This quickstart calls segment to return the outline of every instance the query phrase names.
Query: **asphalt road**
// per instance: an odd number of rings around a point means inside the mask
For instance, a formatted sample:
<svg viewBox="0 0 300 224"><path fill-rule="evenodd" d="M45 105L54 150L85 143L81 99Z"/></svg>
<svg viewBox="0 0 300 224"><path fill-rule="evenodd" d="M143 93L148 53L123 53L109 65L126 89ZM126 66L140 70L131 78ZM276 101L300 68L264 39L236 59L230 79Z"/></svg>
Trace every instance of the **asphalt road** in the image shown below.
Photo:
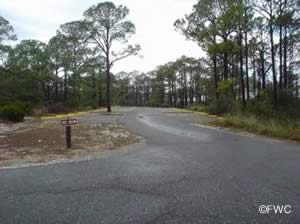
<svg viewBox="0 0 300 224"><path fill-rule="evenodd" d="M29 224L40 223L85 223L90 224L109 223L113 224L124 223L168 223L172 224L205 223L300 223L300 144L272 140L259 137L239 135L195 126L191 124L202 118L196 115L169 113L164 109L136 108L123 108L118 111L125 114L119 118L133 132L145 138L145 142L132 146L127 149L107 153L101 158L85 161L47 166L0 170L0 224L13 223ZM268 214L259 214L259 205L291 205L291 214L275 214L273 210Z"/></svg>

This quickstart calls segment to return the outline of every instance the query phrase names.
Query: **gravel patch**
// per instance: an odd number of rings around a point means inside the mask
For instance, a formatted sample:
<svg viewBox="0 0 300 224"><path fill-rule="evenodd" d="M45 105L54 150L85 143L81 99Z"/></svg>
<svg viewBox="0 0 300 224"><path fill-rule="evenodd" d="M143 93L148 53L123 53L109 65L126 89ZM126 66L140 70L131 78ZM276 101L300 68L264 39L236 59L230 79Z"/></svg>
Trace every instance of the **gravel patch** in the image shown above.
<svg viewBox="0 0 300 224"><path fill-rule="evenodd" d="M113 150L123 146L139 142L141 138L131 133L120 123L119 116L109 116L98 113L91 113L77 117L79 124L72 127L72 149L66 149L65 140L65 127L60 125L60 120L56 119L40 120L29 119L22 123L12 124L14 123L4 123L0 124L0 166L9 166L30 163L36 163L47 162L61 159L77 157L81 155L86 156L98 152Z"/></svg>

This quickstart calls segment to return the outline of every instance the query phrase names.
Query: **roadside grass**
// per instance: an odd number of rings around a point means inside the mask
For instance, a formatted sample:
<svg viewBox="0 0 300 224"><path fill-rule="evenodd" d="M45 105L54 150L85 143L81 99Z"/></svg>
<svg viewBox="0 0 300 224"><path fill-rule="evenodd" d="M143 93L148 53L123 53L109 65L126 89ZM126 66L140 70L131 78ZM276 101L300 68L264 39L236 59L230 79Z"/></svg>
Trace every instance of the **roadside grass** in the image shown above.
<svg viewBox="0 0 300 224"><path fill-rule="evenodd" d="M204 105L198 104L200 105L194 105L184 108L185 109L191 111L197 112L208 113L208 106L203 104Z"/></svg>
<svg viewBox="0 0 300 224"><path fill-rule="evenodd" d="M288 116L277 116L276 118L272 117L261 117L249 112L239 112L229 113L221 115L211 115L207 105L195 105L187 107L183 109L177 109L184 111L191 111L200 114L215 118L214 120L204 124L209 125L222 127L245 131L259 135L271 137L296 141L300 141L300 119L291 118Z"/></svg>
<svg viewBox="0 0 300 224"><path fill-rule="evenodd" d="M103 108L99 108L101 109L95 109L89 110L91 109L76 111L78 112L64 113L48 113L44 114L41 116L35 116L35 117L43 119L57 119L74 116L80 116L88 113L95 112L102 112L106 110Z"/></svg>
<svg viewBox="0 0 300 224"><path fill-rule="evenodd" d="M208 105L202 104L198 104L200 105L194 105L182 108L175 108L179 111L188 112L204 115L207 116L211 118L218 118L219 116L220 115L210 114L209 112Z"/></svg>
<svg viewBox="0 0 300 224"><path fill-rule="evenodd" d="M231 128L239 129L245 131L250 132L261 135L272 137L297 141L300 141L300 120L293 120L287 119L281 120L272 118L266 119L267 118L262 119L254 115L248 114L236 113L238 114L228 114L216 120L209 123L210 125Z"/></svg>

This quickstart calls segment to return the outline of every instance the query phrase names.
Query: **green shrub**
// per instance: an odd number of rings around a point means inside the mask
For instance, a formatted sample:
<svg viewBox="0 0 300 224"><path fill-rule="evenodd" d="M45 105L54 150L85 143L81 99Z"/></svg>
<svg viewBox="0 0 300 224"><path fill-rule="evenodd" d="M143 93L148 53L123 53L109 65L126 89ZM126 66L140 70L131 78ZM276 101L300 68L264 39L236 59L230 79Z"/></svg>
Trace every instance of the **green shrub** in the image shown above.
<svg viewBox="0 0 300 224"><path fill-rule="evenodd" d="M220 114L224 114L230 112L232 112L235 108L235 103L232 97L226 96L220 96L219 99L215 100L212 101L208 106L208 112L211 114L219 115Z"/></svg>
<svg viewBox="0 0 300 224"><path fill-rule="evenodd" d="M16 122L20 122L24 121L25 112L23 108L22 108L17 104L11 104L3 106L0 110L0 117L5 120L10 121Z"/></svg>
<svg viewBox="0 0 300 224"><path fill-rule="evenodd" d="M232 89L233 91L234 81L232 80L223 80L225 81L220 81L218 87L217 92L222 95L225 96L225 95L229 97L233 94Z"/></svg>
<svg viewBox="0 0 300 224"><path fill-rule="evenodd" d="M188 110L194 111L197 112L203 112L207 113L208 111L208 106L203 104L196 104L198 105L193 105L186 108Z"/></svg>
<svg viewBox="0 0 300 224"><path fill-rule="evenodd" d="M268 136L281 138L293 140L300 141L300 123L292 121L282 121L275 119L270 118L266 120L267 119L260 119L259 117L247 114L235 114L231 115L227 115L222 119L212 122L212 124L219 126L227 127L231 127L240 129L254 133Z"/></svg>
<svg viewBox="0 0 300 224"><path fill-rule="evenodd" d="M28 116L32 115L33 110L32 105L30 102L27 102L17 101L12 104L14 104L21 108L25 113L25 115L29 115Z"/></svg>
<svg viewBox="0 0 300 224"><path fill-rule="evenodd" d="M158 107L160 103L159 101L159 97L152 95L154 96L150 96L150 105L154 107Z"/></svg>
<svg viewBox="0 0 300 224"><path fill-rule="evenodd" d="M93 103L95 102L88 104L84 104L84 107L87 108L92 108L87 110L94 110L98 108L98 107L97 103Z"/></svg>
<svg viewBox="0 0 300 224"><path fill-rule="evenodd" d="M66 106L62 103L54 103L56 104L51 104L45 107L48 109L46 109L48 113L52 113L56 114L61 113L66 113L71 112L70 108Z"/></svg>
<svg viewBox="0 0 300 224"><path fill-rule="evenodd" d="M81 104L79 99L77 98L76 98L72 97L74 98L69 98L65 104L66 107L71 108L78 108Z"/></svg>
<svg viewBox="0 0 300 224"><path fill-rule="evenodd" d="M288 92L282 91L278 96L278 104L276 108L275 107L273 102L273 98L272 92L268 91L265 91L255 98L248 101L247 104L247 108L246 112L250 113L262 118L267 119L272 118L280 120L285 120L296 119L300 117L300 100L298 99L292 94Z"/></svg>
<svg viewBox="0 0 300 224"><path fill-rule="evenodd" d="M272 103L265 98L256 98L258 99L253 99L248 102L247 105L247 112L248 112L257 116L265 118L273 117L274 115L274 107Z"/></svg>
<svg viewBox="0 0 300 224"><path fill-rule="evenodd" d="M25 113L25 115L29 115L28 116L32 115L33 110L32 105L30 102L26 102L17 100L13 101L6 101L0 102L0 107L3 107L9 105L15 105L22 109Z"/></svg>
<svg viewBox="0 0 300 224"><path fill-rule="evenodd" d="M280 110L286 117L288 116L292 118L298 118L299 120L300 114L300 99L298 98L292 93L288 91L281 91L279 94L278 103L279 101Z"/></svg>

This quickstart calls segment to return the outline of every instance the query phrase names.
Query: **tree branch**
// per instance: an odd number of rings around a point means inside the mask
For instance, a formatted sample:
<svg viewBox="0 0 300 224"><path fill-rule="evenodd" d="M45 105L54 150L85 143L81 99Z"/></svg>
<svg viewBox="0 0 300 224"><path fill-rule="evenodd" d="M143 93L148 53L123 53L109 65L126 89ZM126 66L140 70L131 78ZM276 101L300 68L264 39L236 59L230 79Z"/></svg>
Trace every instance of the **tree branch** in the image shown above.
<svg viewBox="0 0 300 224"><path fill-rule="evenodd" d="M93 37L91 37L100 48L106 55L107 52L105 48L101 42L96 39L96 38L92 36Z"/></svg>
<svg viewBox="0 0 300 224"><path fill-rule="evenodd" d="M116 62L120 60L124 59L130 56L135 54L137 52L132 52L130 53L129 53L125 55L120 57L113 60L112 61L110 64L111 67L115 62Z"/></svg>

